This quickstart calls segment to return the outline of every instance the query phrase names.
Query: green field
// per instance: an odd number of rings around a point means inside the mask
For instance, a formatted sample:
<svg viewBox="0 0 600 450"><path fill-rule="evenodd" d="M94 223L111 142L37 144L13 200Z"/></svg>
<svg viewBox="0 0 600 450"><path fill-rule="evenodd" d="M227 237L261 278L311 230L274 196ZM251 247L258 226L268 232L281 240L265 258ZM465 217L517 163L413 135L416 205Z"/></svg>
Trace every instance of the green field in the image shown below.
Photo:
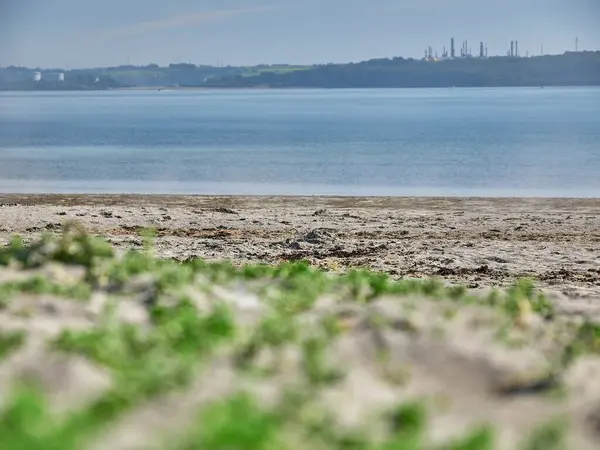
<svg viewBox="0 0 600 450"><path fill-rule="evenodd" d="M308 70L312 68L312 66L271 66L269 67L253 67L245 68L245 71L243 72L243 76L255 76L260 75L264 73L271 73L282 74L300 71Z"/></svg>

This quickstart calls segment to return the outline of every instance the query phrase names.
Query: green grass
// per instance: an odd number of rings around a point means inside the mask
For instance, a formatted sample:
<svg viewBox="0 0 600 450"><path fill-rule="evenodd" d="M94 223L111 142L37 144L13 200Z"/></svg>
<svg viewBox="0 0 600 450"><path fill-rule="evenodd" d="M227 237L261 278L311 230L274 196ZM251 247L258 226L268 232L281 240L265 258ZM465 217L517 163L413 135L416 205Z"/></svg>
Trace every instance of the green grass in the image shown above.
<svg viewBox="0 0 600 450"><path fill-rule="evenodd" d="M349 430L339 425L334 417L318 403L321 391L345 380L345 371L331 362L326 351L345 331L344 319L326 312L310 325L303 320L303 314L311 311L322 296L365 308L382 296L442 302L444 319L452 322L463 306L478 305L499 311L506 324L517 323L525 313L535 314L550 322L556 316L552 304L536 290L533 280L522 280L505 292L496 292L485 298L472 297L464 287L446 286L439 280L392 280L385 274L358 269L343 275L330 274L304 263L285 263L278 266L250 265L238 269L230 264L193 260L182 262L156 259L152 254L152 233L145 233L146 250L127 252L118 259L110 246L71 223L59 238L46 237L28 247L18 238L0 252L0 265L29 271L51 261L85 268L85 280L68 287L37 276L0 285L0 300L11 301L18 293L49 294L69 301L87 299L94 290L109 291L117 303L135 277L150 276L155 301L148 305L149 322L146 328L117 321L110 310L91 329L64 331L51 342L53 350L82 356L109 370L114 380L112 388L98 399L69 415L54 416L42 391L31 385L17 386L0 412L0 448L77 450L103 434L124 415L146 402L185 388L210 365L213 357L232 356L241 377L250 376L264 352L281 355L286 348L295 348L299 355L297 379L274 404L265 404L250 391L241 391L201 406L192 425L168 441L161 448L228 450L331 449L350 450L493 450L495 439L494 426L484 424L461 437L435 448L428 440L429 407L426 401L408 402L381 414L384 432L370 434L369 428ZM238 286L242 282L270 308L252 325L238 323L231 306L210 296L212 285ZM589 322L579 326L565 349L564 365L580 355L600 352L600 327ZM535 431L523 450L548 449L559 450L566 426L551 424ZM16 352L28 336L20 332L0 334L0 359ZM186 289L192 286L208 299L203 302L194 299ZM262 376L278 376L276 365ZM390 327L384 316L380 323L369 326Z"/></svg>
<svg viewBox="0 0 600 450"><path fill-rule="evenodd" d="M8 282L0 284L0 303L6 303L15 295L20 293L37 294L46 294L59 297L82 300L87 300L91 297L92 289L90 285L83 283L75 283L71 285L60 284L56 282L53 282L42 276L38 275L23 280Z"/></svg>
<svg viewBox="0 0 600 450"><path fill-rule="evenodd" d="M26 338L25 332L0 332L0 361L4 358L12 353L22 346Z"/></svg>

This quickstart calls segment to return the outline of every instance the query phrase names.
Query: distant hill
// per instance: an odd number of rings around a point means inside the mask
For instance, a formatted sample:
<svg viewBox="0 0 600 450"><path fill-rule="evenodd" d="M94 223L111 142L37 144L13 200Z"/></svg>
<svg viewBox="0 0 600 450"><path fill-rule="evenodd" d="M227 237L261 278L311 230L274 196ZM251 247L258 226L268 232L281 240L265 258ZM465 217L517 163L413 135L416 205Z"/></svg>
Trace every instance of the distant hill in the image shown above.
<svg viewBox="0 0 600 450"><path fill-rule="evenodd" d="M72 70L52 69L46 72L64 72L65 82L45 80L38 82L34 81L35 72L43 70L17 67L0 68L0 90L73 90L106 89L122 87L270 87L275 88L296 87L319 88L403 88L426 87L492 87L515 86L591 86L600 85L600 51L592 52L571 52L560 55L550 55L527 58L502 57L454 59L427 61L397 57L390 59L375 59L358 63L332 64L309 66L279 65L262 65L250 67L222 67L188 64L174 64L164 67L153 64L142 66L125 66Z"/></svg>
<svg viewBox="0 0 600 450"><path fill-rule="evenodd" d="M161 67L155 64L151 64L144 66L135 66L129 65L113 67L69 70L52 68L48 70L19 67L0 68L0 89L25 90L72 89L104 89L118 87L195 87L204 86L211 80L237 76L246 77L257 76L267 72L272 73L288 73L299 70L306 70L311 66L273 65L262 65L250 67L236 67L232 66L220 67L182 63ZM65 83L54 83L44 79L40 82L34 82L35 72L54 73L64 73ZM101 80L100 84L93 82L97 79Z"/></svg>
<svg viewBox="0 0 600 450"><path fill-rule="evenodd" d="M252 76L244 76L238 75L209 80L205 85L216 87L282 87L343 88L404 88L427 87L492 87L515 86L585 86L600 85L600 52L576 52L527 58L497 57L482 59L476 58L427 61L400 58L371 60L359 63L319 65L309 69L278 73L265 72Z"/></svg>
<svg viewBox="0 0 600 450"><path fill-rule="evenodd" d="M144 66L123 66L93 70L94 72L111 78L119 82L130 86L147 87L193 87L204 86L209 80L239 76L246 77L259 75L266 72L275 73L287 73L291 71L311 68L306 66L272 65L265 65L249 67L240 67L232 66L220 67L182 63L183 64L171 64L166 67L161 67L155 64ZM88 70L76 72L88 73Z"/></svg>

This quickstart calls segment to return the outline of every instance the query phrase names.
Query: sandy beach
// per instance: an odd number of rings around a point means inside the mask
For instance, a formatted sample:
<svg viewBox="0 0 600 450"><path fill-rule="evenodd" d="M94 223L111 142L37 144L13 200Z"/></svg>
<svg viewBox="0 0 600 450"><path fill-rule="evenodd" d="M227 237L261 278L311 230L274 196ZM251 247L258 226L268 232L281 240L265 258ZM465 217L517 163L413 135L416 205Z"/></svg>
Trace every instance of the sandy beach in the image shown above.
<svg viewBox="0 0 600 450"><path fill-rule="evenodd" d="M506 285L521 277L534 277L540 285L569 297L600 297L600 199L424 198L244 197L106 195L0 195L0 242L6 243L13 233L30 240L45 232L59 232L65 220L76 220L92 232L106 237L118 248L140 247L140 231L145 227L154 227L158 232L156 249L159 256L181 260L198 257L214 260L230 260L237 264L251 262L274 263L292 260L307 260L316 265L332 270L343 270L362 267L385 272L394 277L441 277L449 282L465 284L472 289Z"/></svg>
<svg viewBox="0 0 600 450"><path fill-rule="evenodd" d="M90 416L90 450L148 448L185 429L196 430L195 413L232 396L243 384L262 405L283 397L289 382L312 375L308 407L331 412L339 429L379 429L385 411L402 403L423 398L431 415L427 438L443 443L486 423L496 428L497 447L473 446L468 448L528 449L547 448L547 436L564 436L568 443L564 448L587 449L597 448L600 412L598 323L600 311L600 200L534 199L231 197L46 195L0 195L0 245L16 234L33 243L43 233L60 233L65 221L78 221L90 232L107 237L116 249L142 248L142 231L149 226L157 230L155 253L159 258L229 260L236 265L302 260L335 272L362 267L389 273L394 278L431 276L470 287L467 298L450 294L461 290L445 287L442 295L393 290L365 301L370 289L356 289L351 277L333 277L318 271L262 279L222 273L207 285L210 269L169 263L130 266L124 261L93 265L103 272L90 279L76 254L58 264L49 245L32 247L31 267L7 264L0 272L3 290L0 320L5 347L13 349L0 365L0 409L17 381L27 376L40 383L56 411L77 410L124 388L117 382L124 379L141 392L144 380L156 380L151 376L127 378L156 369L160 387L151 398L135 397L106 426L99 417ZM187 367L180 349L209 342L217 336L198 334L200 318L226 304L240 333L202 363L203 371L189 373L189 383L179 390L172 390L171 372L159 373L161 367ZM306 369L307 345L327 330L328 318L340 326L340 335L326 345L317 373ZM281 340L279 353L257 340L275 317L279 326L298 324L298 336ZM506 290L508 298L490 294L490 287L504 287L527 275L545 292ZM565 417L570 425L540 432L535 445L519 446L533 431ZM132 344L131 326L152 332L156 341ZM189 326L184 348L175 332ZM372 286L371 273L359 275L364 286ZM293 415L289 420L295 427L305 424ZM117 345L117 352L102 352L106 345ZM328 369L343 368L339 379ZM59 432L51 442L63 444ZM169 310L165 325L158 319ZM29 260L17 252L12 259ZM241 361L253 370L240 370ZM312 295L312 308L304 309ZM27 341L17 340L24 331Z"/></svg>

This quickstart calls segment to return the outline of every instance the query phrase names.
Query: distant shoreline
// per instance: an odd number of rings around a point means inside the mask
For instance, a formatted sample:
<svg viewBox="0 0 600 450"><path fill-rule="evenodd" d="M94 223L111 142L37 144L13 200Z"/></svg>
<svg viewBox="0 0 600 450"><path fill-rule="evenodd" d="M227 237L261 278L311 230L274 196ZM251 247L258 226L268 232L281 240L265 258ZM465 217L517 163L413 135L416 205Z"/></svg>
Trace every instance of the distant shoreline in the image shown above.
<svg viewBox="0 0 600 450"><path fill-rule="evenodd" d="M112 91L205 91L226 90L230 91L247 90L345 90L354 90L358 89L363 90L391 90L389 89L400 90L417 89L421 90L426 89L507 89L538 88L542 89L549 88L584 88L589 87L600 88L600 84L596 85L542 85L496 86L455 86L409 87L319 87L297 86L282 87L274 86L250 86L246 87L240 86L206 86L190 87L157 87L147 86L129 87L110 89Z"/></svg>
<svg viewBox="0 0 600 450"><path fill-rule="evenodd" d="M428 87L422 86L400 87L324 87L298 86L201 86L179 87L166 87L138 86L103 89L22 89L0 89L0 93L21 92L104 92L153 91L162 91L166 92L173 91L246 91L250 90L254 91L301 90L374 90L418 90L433 89L437 90L456 89L539 89L566 88L600 88L600 84L592 84L588 85L543 85L485 86L434 86Z"/></svg>
<svg viewBox="0 0 600 450"><path fill-rule="evenodd" d="M182 63L161 67L157 65L135 66L100 67L92 69L52 69L52 73L62 71L64 82L47 81L47 86L41 86L38 79L44 80L43 68L32 69L24 67L0 67L0 89L51 90L60 90L64 88L103 89L130 87L136 89L168 88L176 89L223 88L329 88L333 89L362 88L416 88L469 87L586 86L600 86L600 51L564 52L559 55L544 55L527 57L511 56L452 58L428 58L418 59L398 57L372 59L358 62L322 64L305 66L287 65L263 65L248 67L216 67Z"/></svg>
<svg viewBox="0 0 600 450"><path fill-rule="evenodd" d="M575 208L593 207L600 209L600 198L536 197L483 197L473 196L469 197L447 196L366 196L306 195L215 195L157 194L58 194L0 193L0 205L21 205L25 206L46 205L88 205L92 206L115 205L130 206L154 205L185 206L214 205L224 203L231 205L255 208L266 208L279 205L304 206L317 204L324 207L360 207L379 208L430 207L435 204L444 209L463 208L468 205L481 204L500 209L506 208L513 209L520 205L536 205L543 209L551 206L554 209L567 212Z"/></svg>
<svg viewBox="0 0 600 450"><path fill-rule="evenodd" d="M564 88L600 88L600 84L596 85L561 85L527 86L465 86L443 87L290 87L253 86L243 87L229 87L225 86L217 87L185 87L173 88L135 87L93 90L89 89L48 90L6 89L0 89L0 93L22 93L75 92L79 93L88 92L133 92L138 91L142 92L153 91L159 92L188 91L285 91L297 90L299 91L306 90L337 90L341 91L348 90L422 90L474 89L480 90L487 89L541 89Z"/></svg>

